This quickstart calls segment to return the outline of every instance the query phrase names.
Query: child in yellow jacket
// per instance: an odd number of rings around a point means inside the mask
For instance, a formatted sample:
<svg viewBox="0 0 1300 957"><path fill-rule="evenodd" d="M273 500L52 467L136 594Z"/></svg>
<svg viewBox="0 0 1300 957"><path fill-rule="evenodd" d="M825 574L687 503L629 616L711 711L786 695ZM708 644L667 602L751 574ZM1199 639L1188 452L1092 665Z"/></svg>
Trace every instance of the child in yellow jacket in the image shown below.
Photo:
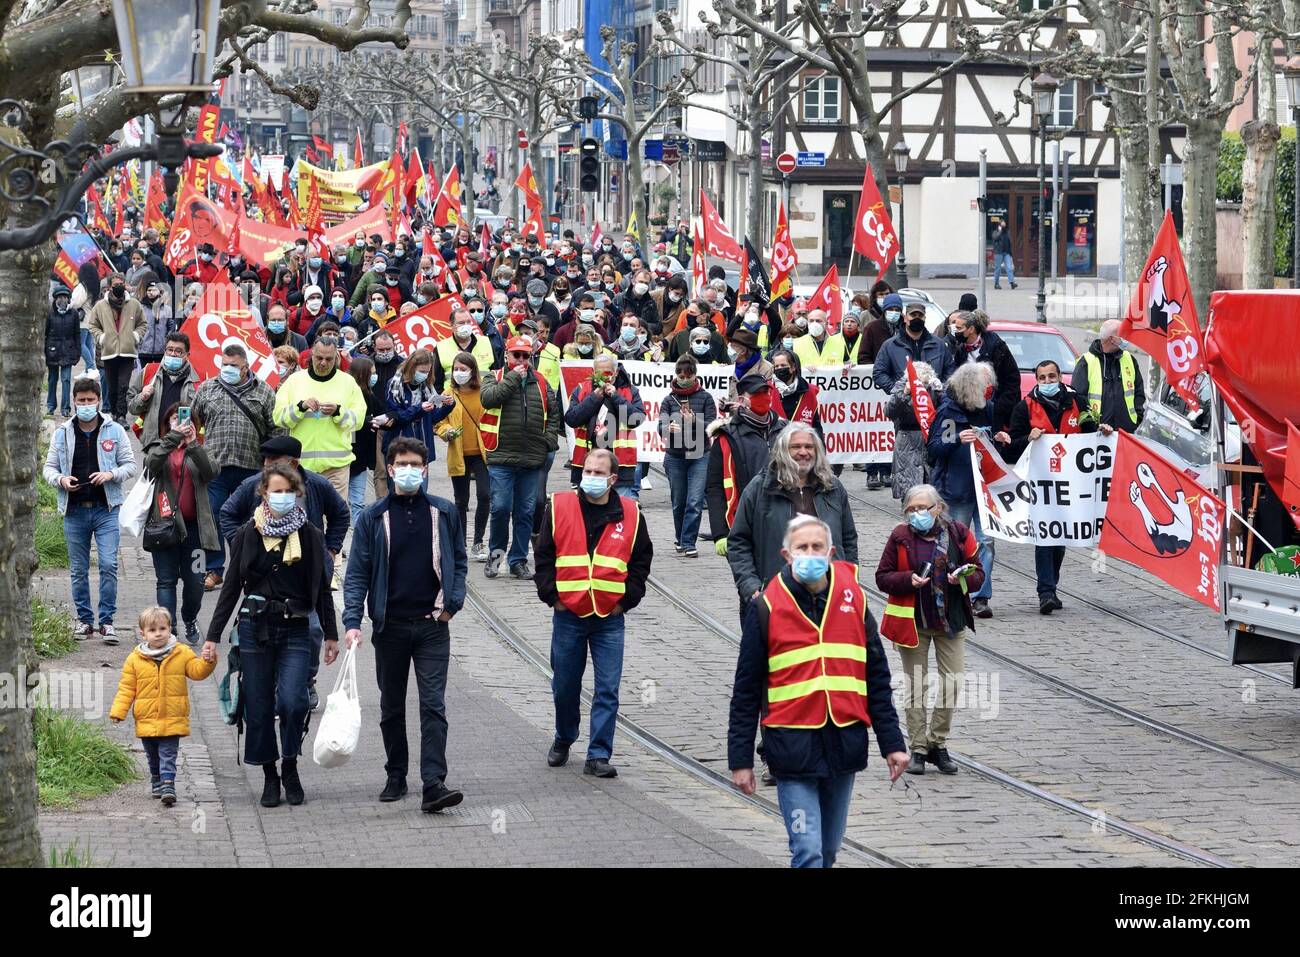
<svg viewBox="0 0 1300 957"><path fill-rule="evenodd" d="M202 680L214 673L216 661L204 661L187 645L179 642L173 632L171 614L165 609L157 606L144 609L139 616L138 626L142 640L126 659L110 714L111 721L121 722L134 707L137 736L141 738L149 763L153 798L160 798L165 807L173 805L176 799L175 780L179 740L190 734L188 680Z"/></svg>

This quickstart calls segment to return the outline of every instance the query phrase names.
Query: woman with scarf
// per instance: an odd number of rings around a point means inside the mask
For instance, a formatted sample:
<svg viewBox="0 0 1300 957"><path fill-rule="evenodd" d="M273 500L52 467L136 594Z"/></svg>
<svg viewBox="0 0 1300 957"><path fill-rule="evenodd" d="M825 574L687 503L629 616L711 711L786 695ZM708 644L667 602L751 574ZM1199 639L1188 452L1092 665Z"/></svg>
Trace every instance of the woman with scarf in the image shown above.
<svg viewBox="0 0 1300 957"><path fill-rule="evenodd" d="M892 494L895 499L902 499L909 488L928 482L929 469L926 457L925 438L921 431L914 408L912 389L905 375L895 385L885 407L885 414L894 423L895 435L892 475ZM929 363L919 362L913 365L918 380L930 397L930 415L937 409L937 398L943 387Z"/></svg>
<svg viewBox="0 0 1300 957"><path fill-rule="evenodd" d="M970 592L980 588L984 575L977 559L978 546L975 536L967 526L950 518L946 504L934 486L922 484L909 488L902 500L904 522L895 527L885 545L875 575L876 585L888 598L879 633L898 644L905 677L906 718L911 754L908 774L924 774L927 761L946 774L957 773L958 767L945 749L964 669L964 642L975 631ZM927 723L925 704L930 649L933 645L939 680L939 696Z"/></svg>
<svg viewBox="0 0 1300 957"><path fill-rule="evenodd" d="M708 469L709 427L718 417L717 405L711 394L702 387L697 377L698 365L693 356L683 356L677 360L670 394L661 401L658 430L664 445L664 469L668 476L674 525L676 554L690 558L698 557L696 542L705 505L705 485Z"/></svg>
<svg viewBox="0 0 1300 957"><path fill-rule="evenodd" d="M383 435L383 448L385 452L392 440L400 436L414 438L424 443L429 450L429 460L434 461L435 425L450 414L455 404L453 397L439 394L435 389L433 378L434 355L428 350L419 348L407 358L400 370L390 381L386 400L391 426Z"/></svg>
<svg viewBox="0 0 1300 957"><path fill-rule="evenodd" d="M776 410L781 417L791 422L801 422L812 427L819 437L824 439L823 428L818 409L818 388L802 377L800 361L795 353L779 347L770 354L769 360L773 368L775 398L779 399L780 405Z"/></svg>
<svg viewBox="0 0 1300 957"><path fill-rule="evenodd" d="M308 709L308 674L314 654L307 616L316 611L324 634L324 664L329 665L338 657L338 633L327 568L324 534L309 522L301 501L305 495L304 481L296 468L281 464L265 466L258 489L262 502L233 539L227 572L202 652L203 660L215 663L225 626L238 607L238 638L242 671L241 690L245 727L245 764L264 766L263 807L275 807L281 802L281 785L289 805L301 805L305 799L297 767ZM279 749L276 740L276 717L279 721Z"/></svg>

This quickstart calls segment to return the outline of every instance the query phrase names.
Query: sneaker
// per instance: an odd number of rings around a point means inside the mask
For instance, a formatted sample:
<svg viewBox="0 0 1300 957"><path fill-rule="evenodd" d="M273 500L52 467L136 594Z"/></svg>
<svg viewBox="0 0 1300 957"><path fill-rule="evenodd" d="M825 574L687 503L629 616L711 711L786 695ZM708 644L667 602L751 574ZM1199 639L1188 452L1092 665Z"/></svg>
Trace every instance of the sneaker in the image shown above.
<svg viewBox="0 0 1300 957"><path fill-rule="evenodd" d="M533 577L533 572L526 560L510 566L509 570L512 577L523 580L531 580Z"/></svg>
<svg viewBox="0 0 1300 957"><path fill-rule="evenodd" d="M1001 285L995 284L993 287L994 290L1000 290L1002 289Z"/></svg>
<svg viewBox="0 0 1300 957"><path fill-rule="evenodd" d="M504 562L506 553L502 550L496 550L491 553L485 566L485 576L490 579L498 577L501 566Z"/></svg>
<svg viewBox="0 0 1300 957"><path fill-rule="evenodd" d="M163 806L170 807L176 803L177 796L174 781L162 781L160 784L159 796Z"/></svg>
<svg viewBox="0 0 1300 957"><path fill-rule="evenodd" d="M210 570L206 575L204 581L204 585L205 591L211 591L215 590L221 586L223 582L223 578L221 574Z"/></svg>
<svg viewBox="0 0 1300 957"><path fill-rule="evenodd" d="M650 478L648 474L642 476L640 484L641 490L652 490L653 486Z"/></svg>
<svg viewBox="0 0 1300 957"><path fill-rule="evenodd" d="M488 552L486 544L482 542L478 542L473 544L470 554L473 561L486 562L488 559Z"/></svg>
<svg viewBox="0 0 1300 957"><path fill-rule="evenodd" d="M184 622L185 632L185 640L189 645L194 646L199 643L201 636L197 621Z"/></svg>
<svg viewBox="0 0 1300 957"><path fill-rule="evenodd" d="M153 798L158 799L162 797L162 782L160 777L151 777L151 793Z"/></svg>
<svg viewBox="0 0 1300 957"><path fill-rule="evenodd" d="M989 608L988 599L978 598L973 601L972 609L975 617L982 619L990 619L994 616L992 610Z"/></svg>
<svg viewBox="0 0 1300 957"><path fill-rule="evenodd" d="M1019 286L1016 282L1010 282L1009 284L1011 289L1014 290Z"/></svg>
<svg viewBox="0 0 1300 957"><path fill-rule="evenodd" d="M589 759L585 762L583 772L584 774L594 776L601 778L612 778L617 777L617 770L609 763L608 759L600 758L595 759Z"/></svg>
<svg viewBox="0 0 1300 957"><path fill-rule="evenodd" d="M873 473L868 476L866 483L866 488L869 490L880 490L883 486L883 482L878 474Z"/></svg>
<svg viewBox="0 0 1300 957"><path fill-rule="evenodd" d="M460 804L464 798L462 792L447 788L443 782L438 782L432 785L424 787L422 797L421 810L425 813L435 813Z"/></svg>
<svg viewBox="0 0 1300 957"><path fill-rule="evenodd" d="M690 547L683 550L683 557L690 558L697 558L699 553L696 547Z"/></svg>
<svg viewBox="0 0 1300 957"><path fill-rule="evenodd" d="M119 642L114 626L110 621L105 623L101 623L99 631L103 642L108 645L117 645Z"/></svg>
<svg viewBox="0 0 1300 957"><path fill-rule="evenodd" d="M314 681L308 685L308 694L309 712L315 712L319 706L319 695Z"/></svg>
<svg viewBox="0 0 1300 957"><path fill-rule="evenodd" d="M679 545L674 545L675 554L680 555L684 554L686 550L683 546Z"/></svg>
<svg viewBox="0 0 1300 957"><path fill-rule="evenodd" d="M96 633L96 629L92 623L80 622L73 628L73 636L76 641L84 641Z"/></svg>

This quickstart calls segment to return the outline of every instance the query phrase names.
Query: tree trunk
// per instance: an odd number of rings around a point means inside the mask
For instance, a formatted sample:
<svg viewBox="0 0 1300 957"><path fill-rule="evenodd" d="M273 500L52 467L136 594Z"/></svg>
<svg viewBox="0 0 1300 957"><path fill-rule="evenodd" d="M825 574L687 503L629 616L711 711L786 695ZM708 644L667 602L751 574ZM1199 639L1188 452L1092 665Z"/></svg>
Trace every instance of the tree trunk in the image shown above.
<svg viewBox="0 0 1300 957"><path fill-rule="evenodd" d="M758 250L763 247L764 239L761 228L762 222L763 192L763 168L761 150L761 135L752 128L757 125L751 119L750 145L747 159L748 171L748 180L747 211L743 237L749 239ZM751 112L751 117L756 115Z"/></svg>
<svg viewBox="0 0 1300 957"><path fill-rule="evenodd" d="M473 158L474 141L468 116L464 116L460 134L460 144L463 160L460 171L461 185L461 203L466 215L467 220L473 221L476 204L474 181L474 169Z"/></svg>
<svg viewBox="0 0 1300 957"><path fill-rule="evenodd" d="M641 139L628 140L627 185L631 206L638 228L637 242L641 245L643 252L647 245L647 237L649 236L648 211L645 201L642 160L641 155Z"/></svg>
<svg viewBox="0 0 1300 957"><path fill-rule="evenodd" d="M1242 220L1244 255L1242 280L1244 288L1272 288L1275 268L1274 244L1276 225L1276 186L1275 177L1278 143L1281 133L1279 126L1274 122L1251 120L1243 125L1241 133L1246 152L1242 172Z"/></svg>
<svg viewBox="0 0 1300 957"><path fill-rule="evenodd" d="M1211 291L1215 288L1217 267L1216 188L1217 160L1221 129L1214 121L1199 120L1188 123L1184 157L1183 228L1182 242L1198 317L1208 316L1208 302Z"/></svg>

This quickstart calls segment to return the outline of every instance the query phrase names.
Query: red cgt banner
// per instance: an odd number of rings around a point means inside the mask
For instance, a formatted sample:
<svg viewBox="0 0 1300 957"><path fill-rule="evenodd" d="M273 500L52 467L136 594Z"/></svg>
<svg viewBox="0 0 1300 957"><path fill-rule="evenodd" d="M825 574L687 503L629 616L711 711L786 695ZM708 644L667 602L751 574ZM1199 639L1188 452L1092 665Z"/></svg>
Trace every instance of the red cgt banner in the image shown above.
<svg viewBox="0 0 1300 957"><path fill-rule="evenodd" d="M921 383L910 356L907 361L906 373L912 400L913 408L924 440L928 442L930 427L936 415L936 411L929 392Z"/></svg>
<svg viewBox="0 0 1300 957"><path fill-rule="evenodd" d="M228 345L240 345L247 351L251 372L274 389L280 378L270 344L260 324L251 312L236 287L228 284L210 283L204 287L203 294L180 330L189 336L191 343L190 363L204 380L218 375L222 362L222 350Z"/></svg>
<svg viewBox="0 0 1300 957"><path fill-rule="evenodd" d="M453 311L465 307L459 296L452 295L440 298L398 320L389 323L384 330L393 334L401 355L409 356L418 349L436 350L438 341L452 337L451 319Z"/></svg>
<svg viewBox="0 0 1300 957"><path fill-rule="evenodd" d="M1128 433L1119 432L1112 483L1099 546L1106 555L1136 564L1181 592L1217 611L1221 609L1218 567L1226 513L1226 504Z"/></svg>

